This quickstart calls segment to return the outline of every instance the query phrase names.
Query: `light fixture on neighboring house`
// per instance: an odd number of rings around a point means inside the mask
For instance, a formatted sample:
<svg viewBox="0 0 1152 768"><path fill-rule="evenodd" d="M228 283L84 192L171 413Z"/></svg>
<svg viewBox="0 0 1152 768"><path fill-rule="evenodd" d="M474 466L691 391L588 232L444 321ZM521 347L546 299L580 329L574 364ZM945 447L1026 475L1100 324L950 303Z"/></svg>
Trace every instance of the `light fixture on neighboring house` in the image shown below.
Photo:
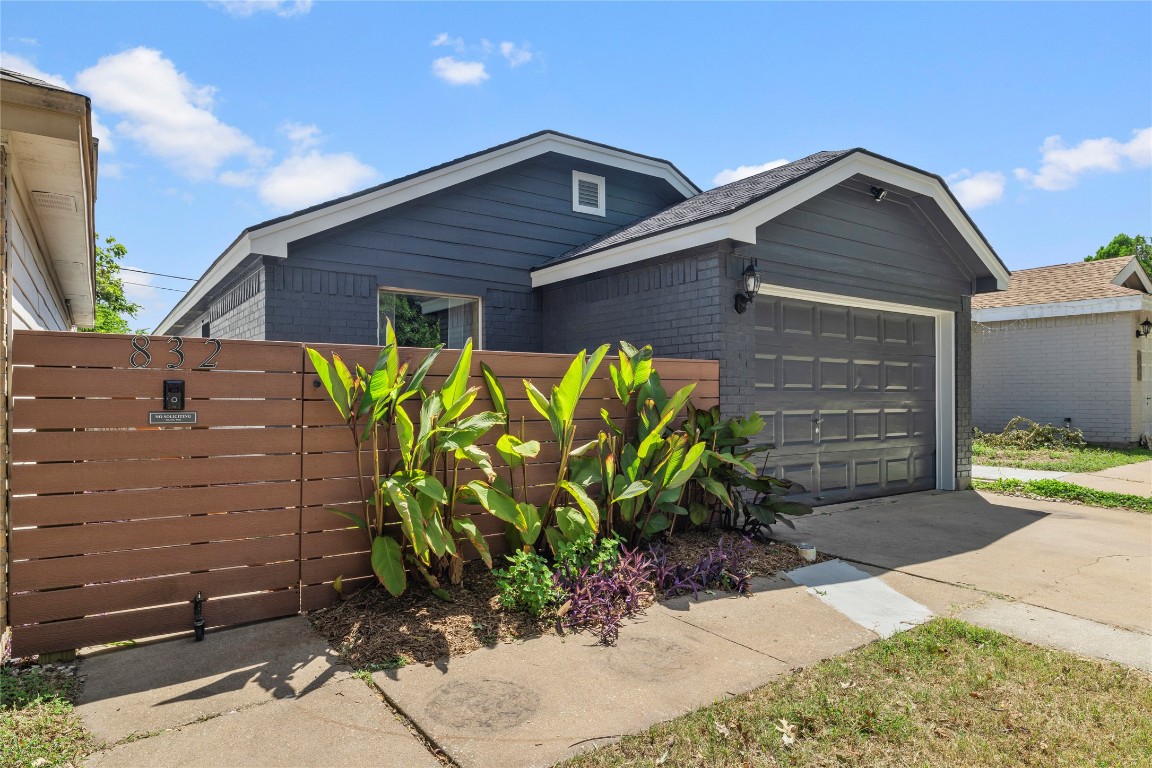
<svg viewBox="0 0 1152 768"><path fill-rule="evenodd" d="M1152 333L1152 320L1146 319L1140 324L1140 328L1136 330L1136 338L1147 337Z"/></svg>
<svg viewBox="0 0 1152 768"><path fill-rule="evenodd" d="M874 198L874 202L880 202L885 199L888 193L887 189L875 186L870 186L870 192Z"/></svg>
<svg viewBox="0 0 1152 768"><path fill-rule="evenodd" d="M743 292L735 294L735 309L738 314L743 314L754 300L759 290L761 283L761 276L757 268L757 261L753 258L742 272L741 277Z"/></svg>

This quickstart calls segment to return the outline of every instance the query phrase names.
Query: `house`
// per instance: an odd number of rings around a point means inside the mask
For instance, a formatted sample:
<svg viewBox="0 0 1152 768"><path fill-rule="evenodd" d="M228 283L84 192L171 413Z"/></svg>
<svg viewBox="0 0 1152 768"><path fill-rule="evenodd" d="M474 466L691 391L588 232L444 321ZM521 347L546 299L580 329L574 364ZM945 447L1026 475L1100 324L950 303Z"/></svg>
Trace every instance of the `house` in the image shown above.
<svg viewBox="0 0 1152 768"><path fill-rule="evenodd" d="M547 130L373 188L250 227L242 232L160 324L156 333L377 344L383 316L395 319L402 344L426 344L429 337L456 346L469 336L488 349L568 353L621 339L652 344L658 355L718 359L721 364L721 403L728 414L761 411L769 425L762 437L778 446L769 458L775 470L804 483L818 503L924 489L967 487L970 461L970 296L1007 287L1008 271L939 177L861 149L822 153L704 192L670 162Z"/></svg>
<svg viewBox="0 0 1152 768"><path fill-rule="evenodd" d="M10 388L10 352L13 329L66 330L95 324L95 240L93 218L96 193L97 144L93 136L89 98L7 69L0 69L0 219L3 223L0 254L0 520L6 521ZM0 537L0 596L4 592L6 537ZM0 627L6 626L6 602L0 599Z"/></svg>
<svg viewBox="0 0 1152 768"><path fill-rule="evenodd" d="M1152 435L1152 341L1142 324L1152 319L1152 282L1134 257L1048 266L1014 272L1009 290L973 298L973 422L985 432L1000 431L1014 416L1023 416L1042 424L1069 425L1082 430L1088 442L1130 446L1143 434Z"/></svg>

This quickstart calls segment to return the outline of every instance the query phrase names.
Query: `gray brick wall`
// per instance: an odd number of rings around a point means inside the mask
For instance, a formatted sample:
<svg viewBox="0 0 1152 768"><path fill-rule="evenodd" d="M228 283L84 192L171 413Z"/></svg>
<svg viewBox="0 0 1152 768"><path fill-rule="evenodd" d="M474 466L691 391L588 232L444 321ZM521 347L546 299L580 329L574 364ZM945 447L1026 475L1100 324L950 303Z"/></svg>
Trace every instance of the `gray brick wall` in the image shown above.
<svg viewBox="0 0 1152 768"><path fill-rule="evenodd" d="M233 286L212 303L204 314L185 327L183 334L190 336L201 336L204 324L208 324L210 335L217 338L266 340L266 324L265 320L267 272L265 267L259 266L239 278Z"/></svg>
<svg viewBox="0 0 1152 768"><path fill-rule="evenodd" d="M359 344L376 344L378 339L378 317L377 288L374 276L349 272L298 267L284 264L267 268L266 312L267 324L266 339Z"/></svg>
<svg viewBox="0 0 1152 768"><path fill-rule="evenodd" d="M540 352L543 344L543 334L540 294L530 292L489 289L482 300L484 348L492 350L527 352Z"/></svg>
<svg viewBox="0 0 1152 768"><path fill-rule="evenodd" d="M1082 429L1088 441L1105 444L1127 444L1135 441L1140 433L1139 417L1134 411L1133 389L1137 386L1134 313L1113 313L973 324L972 334L972 415L975 426L986 432L1000 431L1011 418L1021 415L1043 424L1063 425L1065 417L1072 417L1072 426Z"/></svg>
<svg viewBox="0 0 1152 768"><path fill-rule="evenodd" d="M958 490L965 490L971 486L972 440L973 413L972 408L972 342L971 297L963 297L963 309L955 315L955 356L956 378L955 388L956 404L956 486Z"/></svg>

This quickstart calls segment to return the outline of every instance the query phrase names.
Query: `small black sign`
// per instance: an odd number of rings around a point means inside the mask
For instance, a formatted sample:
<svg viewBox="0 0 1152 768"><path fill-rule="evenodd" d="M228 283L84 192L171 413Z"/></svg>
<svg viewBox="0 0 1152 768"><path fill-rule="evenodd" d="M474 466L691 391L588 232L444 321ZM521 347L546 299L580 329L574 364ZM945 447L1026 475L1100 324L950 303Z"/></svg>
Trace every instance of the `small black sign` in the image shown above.
<svg viewBox="0 0 1152 768"><path fill-rule="evenodd" d="M193 411L168 412L149 412L148 417L148 425L184 425L197 423L197 412Z"/></svg>

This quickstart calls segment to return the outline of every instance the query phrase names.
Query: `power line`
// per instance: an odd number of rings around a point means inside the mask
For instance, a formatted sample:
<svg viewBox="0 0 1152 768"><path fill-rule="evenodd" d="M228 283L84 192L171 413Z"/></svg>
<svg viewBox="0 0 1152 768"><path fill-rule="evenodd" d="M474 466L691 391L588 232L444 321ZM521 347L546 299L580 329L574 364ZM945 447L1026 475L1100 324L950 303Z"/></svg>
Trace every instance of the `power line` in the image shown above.
<svg viewBox="0 0 1152 768"><path fill-rule="evenodd" d="M151 272L134 268L124 267L120 267L121 271L127 271L175 279L185 280L195 282L196 278L191 278L179 276L176 276L160 273Z"/></svg>
<svg viewBox="0 0 1152 768"><path fill-rule="evenodd" d="M120 281L124 284L170 291L184 293L188 292L183 289L178 289L148 284L132 282L130 281Z"/></svg>

